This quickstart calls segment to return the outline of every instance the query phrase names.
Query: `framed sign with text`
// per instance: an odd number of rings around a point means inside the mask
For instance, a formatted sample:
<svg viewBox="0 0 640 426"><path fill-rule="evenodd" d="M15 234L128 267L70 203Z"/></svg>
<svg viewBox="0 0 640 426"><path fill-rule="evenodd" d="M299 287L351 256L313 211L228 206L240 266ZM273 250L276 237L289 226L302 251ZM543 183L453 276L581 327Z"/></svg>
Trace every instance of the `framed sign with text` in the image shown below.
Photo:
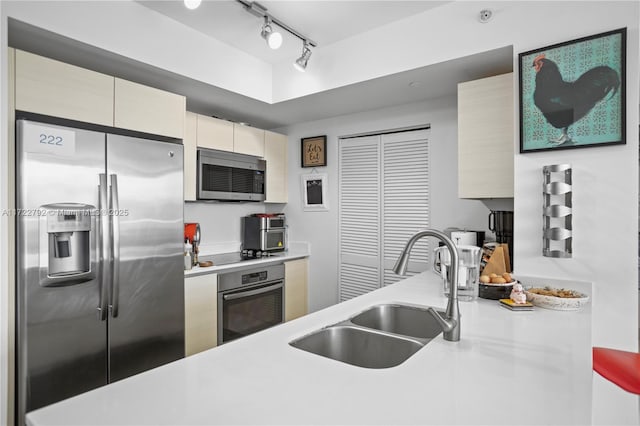
<svg viewBox="0 0 640 426"><path fill-rule="evenodd" d="M301 167L322 167L327 165L326 154L326 135L318 136L301 139Z"/></svg>

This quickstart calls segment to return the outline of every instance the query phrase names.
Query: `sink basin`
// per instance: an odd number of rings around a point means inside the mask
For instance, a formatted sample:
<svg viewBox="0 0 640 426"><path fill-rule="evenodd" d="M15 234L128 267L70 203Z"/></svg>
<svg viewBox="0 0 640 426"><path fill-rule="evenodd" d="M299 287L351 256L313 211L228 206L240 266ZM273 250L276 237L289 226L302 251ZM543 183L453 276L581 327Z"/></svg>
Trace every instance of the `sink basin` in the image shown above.
<svg viewBox="0 0 640 426"><path fill-rule="evenodd" d="M350 319L351 322L357 325L387 332L425 339L432 339L442 333L442 329L436 321L426 309L412 306L396 304L383 304L372 307Z"/></svg>
<svg viewBox="0 0 640 426"><path fill-rule="evenodd" d="M443 332L441 327L425 307L392 303L373 306L362 312L344 321L324 328L290 342L293 347L322 356L353 365L368 368L386 368L398 366ZM436 311L443 315L443 311Z"/></svg>
<svg viewBox="0 0 640 426"><path fill-rule="evenodd" d="M365 368L387 368L399 365L424 346L424 342L400 336L395 336L373 330L368 330L348 325L336 325L322 329L293 341L289 344L294 347L322 356Z"/></svg>

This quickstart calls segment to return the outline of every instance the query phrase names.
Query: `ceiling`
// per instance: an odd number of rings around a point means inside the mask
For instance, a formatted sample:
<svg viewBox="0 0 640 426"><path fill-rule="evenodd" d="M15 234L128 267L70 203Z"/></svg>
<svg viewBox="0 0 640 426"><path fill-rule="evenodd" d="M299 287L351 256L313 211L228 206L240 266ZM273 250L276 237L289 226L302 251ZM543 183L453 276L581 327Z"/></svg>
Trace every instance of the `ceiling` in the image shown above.
<svg viewBox="0 0 640 426"><path fill-rule="evenodd" d="M274 104L269 104L125 57L42 29L14 19L9 19L8 32L10 46L161 89L185 95L187 99L187 109L198 113L246 123L260 128L273 129L287 125L423 101L445 96L456 96L457 83L513 71L513 49L509 46L441 63L393 74ZM444 2L414 1L263 1L263 5L276 17L317 42L320 47L416 13L420 13ZM233 1L206 1L194 11L185 9L181 1L144 1L140 2L202 32L207 33L248 53L261 58L273 54L259 35L260 19L246 12L240 4ZM221 23L217 25L208 25L208 19L215 19ZM280 60L274 56L264 60L275 63ZM247 25L252 26L251 32L246 30ZM294 50L299 55L299 46ZM338 30L342 26L350 28Z"/></svg>
<svg viewBox="0 0 640 426"><path fill-rule="evenodd" d="M259 4L266 8L268 13L294 30L316 42L319 47L324 47L339 41L447 3L446 1L312 1L279 1L259 0ZM268 49L264 40L259 36L263 23L262 19L246 11L242 3L234 0L204 0L196 10L187 10L182 0L165 0L147 1L141 0L137 2L170 18L264 61L273 64L288 60L294 61L301 53L302 41L286 31L274 26L283 36L283 44L279 50Z"/></svg>

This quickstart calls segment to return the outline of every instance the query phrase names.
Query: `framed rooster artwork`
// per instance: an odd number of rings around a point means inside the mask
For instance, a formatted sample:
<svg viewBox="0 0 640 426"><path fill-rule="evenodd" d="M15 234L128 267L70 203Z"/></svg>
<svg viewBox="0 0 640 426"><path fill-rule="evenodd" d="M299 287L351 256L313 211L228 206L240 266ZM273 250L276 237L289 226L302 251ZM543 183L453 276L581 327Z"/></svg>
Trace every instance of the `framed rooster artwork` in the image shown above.
<svg viewBox="0 0 640 426"><path fill-rule="evenodd" d="M578 148L617 144L625 144L625 81L626 28L623 28L530 51L519 54L520 120L520 153L551 150Z"/></svg>

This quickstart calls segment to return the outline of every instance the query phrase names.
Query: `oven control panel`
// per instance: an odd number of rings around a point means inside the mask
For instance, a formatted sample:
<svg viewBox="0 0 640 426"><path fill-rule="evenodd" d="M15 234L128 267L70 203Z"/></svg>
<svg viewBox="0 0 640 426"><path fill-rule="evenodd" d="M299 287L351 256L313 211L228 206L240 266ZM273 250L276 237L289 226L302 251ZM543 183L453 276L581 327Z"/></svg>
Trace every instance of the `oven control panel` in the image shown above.
<svg viewBox="0 0 640 426"><path fill-rule="evenodd" d="M238 270L233 272L219 273L217 278L218 282L218 292L224 292L255 285L261 285L284 280L284 264L280 263L275 265L263 266L258 268Z"/></svg>
<svg viewBox="0 0 640 426"><path fill-rule="evenodd" d="M242 275L242 285L244 285L256 283L267 280L267 272L265 271L260 271Z"/></svg>

